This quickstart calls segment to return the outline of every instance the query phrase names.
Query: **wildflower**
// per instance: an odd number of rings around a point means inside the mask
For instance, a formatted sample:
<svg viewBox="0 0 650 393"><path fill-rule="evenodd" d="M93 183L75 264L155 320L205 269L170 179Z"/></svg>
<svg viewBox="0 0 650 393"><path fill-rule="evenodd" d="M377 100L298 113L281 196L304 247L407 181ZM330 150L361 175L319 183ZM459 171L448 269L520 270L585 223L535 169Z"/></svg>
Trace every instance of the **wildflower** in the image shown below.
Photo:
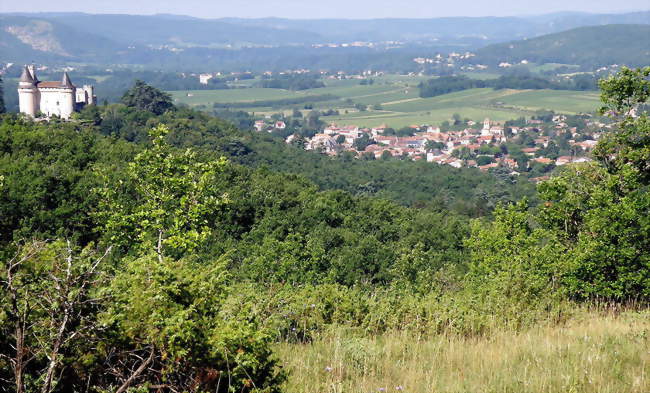
<svg viewBox="0 0 650 393"><path fill-rule="evenodd" d="M386 389L382 387L381 387L377 390L380 392L385 392Z"/></svg>
<svg viewBox="0 0 650 393"><path fill-rule="evenodd" d="M399 385L395 387L395 390L400 391L404 390L402 389L404 388L400 385Z"/></svg>
<svg viewBox="0 0 650 393"><path fill-rule="evenodd" d="M333 368L329 366L326 366L325 369L325 371L329 373L330 372L332 372Z"/></svg>

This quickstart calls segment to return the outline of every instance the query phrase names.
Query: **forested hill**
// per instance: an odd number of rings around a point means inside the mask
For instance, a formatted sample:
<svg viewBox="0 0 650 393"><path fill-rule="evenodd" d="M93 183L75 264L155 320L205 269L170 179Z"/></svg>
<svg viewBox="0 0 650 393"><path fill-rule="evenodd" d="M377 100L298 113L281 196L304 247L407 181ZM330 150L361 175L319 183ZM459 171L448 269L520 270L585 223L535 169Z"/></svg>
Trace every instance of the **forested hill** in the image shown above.
<svg viewBox="0 0 650 393"><path fill-rule="evenodd" d="M526 40L522 40L488 46L477 51L476 61L491 64L502 62L518 63L523 60L539 63L551 63L574 64L589 66L603 66L615 64L624 64L630 66L640 66L647 65L650 58L650 25L638 25L611 25L582 27L559 33L551 34Z"/></svg>

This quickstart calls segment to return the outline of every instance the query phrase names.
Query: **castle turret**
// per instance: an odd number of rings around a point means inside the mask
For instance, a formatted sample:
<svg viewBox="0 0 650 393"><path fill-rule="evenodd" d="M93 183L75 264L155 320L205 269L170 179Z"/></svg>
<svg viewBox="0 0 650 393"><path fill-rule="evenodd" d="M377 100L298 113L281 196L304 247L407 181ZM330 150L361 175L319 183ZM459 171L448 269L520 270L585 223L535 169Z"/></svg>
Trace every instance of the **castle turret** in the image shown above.
<svg viewBox="0 0 650 393"><path fill-rule="evenodd" d="M75 103L76 99L75 94L75 86L71 83L68 73L64 72L61 84L61 88L59 92L60 96L60 111L59 115L61 118L68 119L75 110Z"/></svg>
<svg viewBox="0 0 650 393"><path fill-rule="evenodd" d="M37 86L37 80L35 75L32 70L25 66L21 75L18 88L20 112L30 116L34 118L39 110L40 95Z"/></svg>

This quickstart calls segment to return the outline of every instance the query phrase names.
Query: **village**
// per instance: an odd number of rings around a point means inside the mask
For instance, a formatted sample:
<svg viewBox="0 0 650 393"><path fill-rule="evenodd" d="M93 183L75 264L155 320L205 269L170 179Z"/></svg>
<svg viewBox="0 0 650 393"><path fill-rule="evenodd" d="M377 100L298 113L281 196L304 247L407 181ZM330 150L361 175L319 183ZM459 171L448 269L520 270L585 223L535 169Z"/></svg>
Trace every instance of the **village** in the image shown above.
<svg viewBox="0 0 650 393"><path fill-rule="evenodd" d="M292 134L285 138L286 143L319 153L334 156L345 154L361 159L409 159L415 161L424 160L428 162L455 167L473 167L485 172L498 168L506 169L510 175L519 175L536 165L539 173L546 173L556 167L568 164L590 161L589 154L601 136L601 132L581 132L567 124L565 115L554 115L548 124L542 120L530 119L523 126L505 125L485 119L482 124L469 121L464 129L443 131L437 126L410 126L412 135L400 136L392 129L384 125L373 128L364 128L352 125L340 126L332 123L311 137ZM270 122L259 120L254 124L257 132L275 132L285 130L288 124L280 120ZM608 128L607 124L587 120L586 125L590 130ZM562 151L557 145L567 145L570 155L559 155ZM536 181L545 180L548 176L539 176L530 179Z"/></svg>

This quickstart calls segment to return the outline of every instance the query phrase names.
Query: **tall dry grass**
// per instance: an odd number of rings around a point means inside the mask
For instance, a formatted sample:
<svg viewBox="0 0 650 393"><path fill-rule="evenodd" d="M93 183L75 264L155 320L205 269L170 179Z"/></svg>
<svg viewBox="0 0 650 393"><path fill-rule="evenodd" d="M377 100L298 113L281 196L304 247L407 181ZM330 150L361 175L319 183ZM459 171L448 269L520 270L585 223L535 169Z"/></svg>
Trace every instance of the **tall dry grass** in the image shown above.
<svg viewBox="0 0 650 393"><path fill-rule="evenodd" d="M414 393L453 392L551 392L650 393L650 313L646 311L625 312L617 314L592 311L581 311L563 326L541 326L520 332L504 330L493 332L488 336L471 338L441 335L425 338L404 332L394 332L370 338L353 330L337 329L318 338L310 344L278 344L277 352L291 375L285 389L287 393L303 393L410 392Z"/></svg>

